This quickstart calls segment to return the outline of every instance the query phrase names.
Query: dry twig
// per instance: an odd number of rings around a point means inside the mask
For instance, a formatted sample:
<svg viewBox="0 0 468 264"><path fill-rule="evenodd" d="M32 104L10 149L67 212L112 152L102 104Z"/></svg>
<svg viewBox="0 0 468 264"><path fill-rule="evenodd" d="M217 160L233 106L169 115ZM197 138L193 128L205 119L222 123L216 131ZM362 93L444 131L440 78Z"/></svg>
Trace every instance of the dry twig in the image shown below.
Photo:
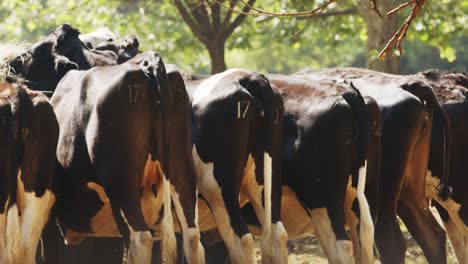
<svg viewBox="0 0 468 264"><path fill-rule="evenodd" d="M374 11L378 14L381 19L382 17L382 16L378 8L376 0L370 0L370 1L372 5L372 7L371 7L373 11Z"/></svg>
<svg viewBox="0 0 468 264"><path fill-rule="evenodd" d="M400 28L388 42L381 52L378 54L377 58L381 60L385 59L387 55L391 58L392 56L392 49L396 46L400 53L400 55L403 53L401 47L401 43L403 39L404 39L409 28L412 23L416 18L419 14L422 9L423 5L425 4L426 0L411 0L399 6L388 12L386 15L389 16L403 9L408 6L413 5L411 12L405 22Z"/></svg>
<svg viewBox="0 0 468 264"><path fill-rule="evenodd" d="M308 11L292 13L277 13L271 12L256 8L251 5L244 0L238 0L241 2L246 6L247 6L252 10L256 12L252 12L254 13L240 11L233 8L224 4L221 0L216 0L217 3L233 12L245 15L249 15L258 16L262 15L264 16L287 17L300 17L307 16L309 17L321 12L322 11L331 4L338 1L339 0L329 0L318 7L312 10Z"/></svg>

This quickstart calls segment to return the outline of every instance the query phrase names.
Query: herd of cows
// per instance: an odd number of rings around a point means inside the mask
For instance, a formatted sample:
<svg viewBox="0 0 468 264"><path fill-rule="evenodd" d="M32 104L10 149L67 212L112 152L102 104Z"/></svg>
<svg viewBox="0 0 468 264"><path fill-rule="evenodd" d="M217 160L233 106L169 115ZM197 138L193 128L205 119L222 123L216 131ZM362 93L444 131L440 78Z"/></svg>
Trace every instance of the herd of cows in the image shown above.
<svg viewBox="0 0 468 264"><path fill-rule="evenodd" d="M0 85L0 263L73 263L73 256L98 254L106 262L149 263L158 257L152 256L154 241L161 241L159 261L202 263L225 257L233 263L254 263L254 237L259 237L263 263L288 263L287 239L315 233L330 263L373 263L378 258L384 263L404 263L406 246L397 218L398 214L422 249L429 263L446 263L446 234L460 263L468 263L468 173L465 167L468 163L468 76L464 73L442 73L432 70L412 75L394 75L358 68L335 68L301 71L292 75L265 74L243 69L231 69L211 76L183 73L174 65L164 64L160 54L150 51L140 51L138 39L133 34L117 39L110 30L102 29L84 35L68 24L62 24L53 33L26 50L19 51L12 47L0 46L9 74ZM92 248L77 247L87 237L114 239L97 241ZM442 219L443 228L428 208L435 205ZM216 242L225 244L227 251L209 251ZM116 252L109 241L123 244L124 250Z"/></svg>

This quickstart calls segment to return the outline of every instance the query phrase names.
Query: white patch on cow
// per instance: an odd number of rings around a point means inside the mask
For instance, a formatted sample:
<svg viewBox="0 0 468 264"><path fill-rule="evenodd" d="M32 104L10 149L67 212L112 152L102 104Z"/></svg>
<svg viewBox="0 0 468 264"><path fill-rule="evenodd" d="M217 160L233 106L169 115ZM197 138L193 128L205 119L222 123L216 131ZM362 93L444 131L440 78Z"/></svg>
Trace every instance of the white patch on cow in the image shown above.
<svg viewBox="0 0 468 264"><path fill-rule="evenodd" d="M453 222L454 222L461 232L468 236L468 226L466 226L461 218L458 213L461 207L462 206L451 198L445 201L441 200L437 193L437 189L440 183L440 180L432 175L432 171L428 170L426 176L426 187L425 189L427 197L436 200L448 213Z"/></svg>
<svg viewBox="0 0 468 264"><path fill-rule="evenodd" d="M446 229L448 237L449 237L451 245L454 250L456 257L459 263L465 264L468 263L468 236L462 232L461 231L453 221L449 218L448 222L444 222L444 225Z"/></svg>
<svg viewBox="0 0 468 264"><path fill-rule="evenodd" d="M357 190L356 195L359 203L360 213L360 224L359 233L361 248L362 259L363 263L374 263L373 244L374 246L374 227L370 211L370 208L365 195L366 174L367 168L367 159L366 159L363 167L359 168L359 174Z"/></svg>
<svg viewBox="0 0 468 264"><path fill-rule="evenodd" d="M6 229L7 220L6 211L5 213L3 209L2 210L0 213L0 262L3 262L2 257L3 256L5 255L6 243L6 233L5 235Z"/></svg>
<svg viewBox="0 0 468 264"><path fill-rule="evenodd" d="M177 245L174 230L174 225L172 213L171 198L171 190L169 181L163 173L163 187L164 207L164 211L163 220L161 224L162 233L163 237L161 250L162 250L163 261L166 263L176 263L177 255Z"/></svg>
<svg viewBox="0 0 468 264"><path fill-rule="evenodd" d="M183 209L179 199L179 194L174 190L176 189L172 186L171 190L172 198L174 202L174 206L176 213L178 219L180 224L183 238L183 246L185 254L186 259L189 264L194 263L205 263L205 254L204 249L200 241L200 233L197 224L199 223L195 222L196 227L189 228L187 220L183 211Z"/></svg>
<svg viewBox="0 0 468 264"><path fill-rule="evenodd" d="M449 221L444 223L447 233L459 263L468 263L468 226L465 225L459 214L460 207L462 206L451 198L445 201L441 200L437 193L437 189L440 183L440 180L432 175L432 171L428 170L426 176L426 186L425 191L427 197L435 200L448 212L449 216Z"/></svg>
<svg viewBox="0 0 468 264"><path fill-rule="evenodd" d="M261 243L262 255L262 261L269 263L287 263L287 234L281 222L272 225L271 218L271 200L272 178L272 161L271 157L268 153L264 153L264 186L259 185L256 179L255 170L255 161L250 153L248 157L241 186L240 201L241 207L250 200L259 221L262 227ZM262 206L262 191L264 191L265 205L266 209Z"/></svg>
<svg viewBox="0 0 468 264"><path fill-rule="evenodd" d="M122 209L121 208L120 213L123 219L130 231L130 240L127 257L127 263L136 264L143 263L151 263L152 248L153 240L151 233L148 231L139 231L135 232L131 225L129 224L127 219Z"/></svg>
<svg viewBox="0 0 468 264"><path fill-rule="evenodd" d="M311 220L314 226L315 231L321 246L327 256L329 263L354 263L352 251L352 246L350 241L337 241L336 236L332 228L331 221L325 208L317 208L309 211L311 215Z"/></svg>
<svg viewBox="0 0 468 264"><path fill-rule="evenodd" d="M37 198L35 192L25 192L20 203L22 203L21 207L21 224L22 246L24 250L24 263L34 263L35 261L36 251L42 231L49 218L51 208L55 201L55 196L50 190L46 190L43 196Z"/></svg>
<svg viewBox="0 0 468 264"><path fill-rule="evenodd" d="M194 94L193 99L193 104L197 104L199 102L204 98L210 94L212 90L216 87L217 83L223 79L226 76L234 72L239 71L239 69L233 68L220 73L216 74L207 79L203 81L199 84L197 89Z"/></svg>
<svg viewBox="0 0 468 264"><path fill-rule="evenodd" d="M6 244L5 255L3 261L5 263L14 263L19 260L19 261L23 260L24 253L21 244L21 227L19 213L17 204L15 204L7 210L6 231Z"/></svg>
<svg viewBox="0 0 468 264"><path fill-rule="evenodd" d="M225 243L230 255L232 263L253 263L253 238L251 234L246 234L241 239L237 236L232 227L230 221L224 202L219 185L214 177L213 170L213 162L204 163L199 156L195 145L194 144L192 151L197 177L198 186L201 194L208 202L212 212L219 232ZM251 240L251 243L245 240Z"/></svg>
<svg viewBox="0 0 468 264"><path fill-rule="evenodd" d="M337 262L340 263L355 263L353 256L353 246L351 241L345 240L338 240L337 243L337 247L339 248L338 252L340 252L344 253L338 258L340 259L344 259L344 262ZM372 263L374 262L369 262Z"/></svg>
<svg viewBox="0 0 468 264"><path fill-rule="evenodd" d="M0 259L2 263L34 263L37 247L41 233L48 219L51 208L55 200L55 196L47 189L41 197L36 196L35 192L25 192L23 183L21 179L21 170L18 170L17 179L17 203L12 205L8 210L6 214L3 211L0 221L2 231L2 255ZM7 204L10 203L9 198Z"/></svg>
<svg viewBox="0 0 468 264"><path fill-rule="evenodd" d="M350 237L353 245L354 254L356 263L362 263L362 249L360 241L359 242L358 226L360 222L356 214L352 209L353 202L356 198L356 194L357 190L352 185L352 175L349 175L348 182L347 186L345 199L344 210L346 218L346 223L349 230Z"/></svg>

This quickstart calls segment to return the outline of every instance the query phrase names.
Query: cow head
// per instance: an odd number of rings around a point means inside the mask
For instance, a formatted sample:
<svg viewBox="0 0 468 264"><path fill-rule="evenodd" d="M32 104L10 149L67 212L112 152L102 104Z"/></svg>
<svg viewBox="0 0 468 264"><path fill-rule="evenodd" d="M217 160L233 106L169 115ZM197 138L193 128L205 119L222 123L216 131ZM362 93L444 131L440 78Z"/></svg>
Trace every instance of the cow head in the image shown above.
<svg viewBox="0 0 468 264"><path fill-rule="evenodd" d="M131 34L132 35L127 35L117 40L109 42L105 42L98 45L95 49L101 51L108 50L112 51L116 53L118 57L118 63L122 63L134 57L139 53L140 53L139 48L139 41L135 35Z"/></svg>
<svg viewBox="0 0 468 264"><path fill-rule="evenodd" d="M33 88L39 88L44 90L53 91L60 80L69 70L81 68L86 60L83 53L79 51L74 53L77 49L81 49L80 43L82 44L78 37L79 31L68 24L63 24L56 29L54 33L48 36L44 39L36 43L28 50L22 54L17 56L9 61L9 65L12 69L14 74L21 76L30 82Z"/></svg>

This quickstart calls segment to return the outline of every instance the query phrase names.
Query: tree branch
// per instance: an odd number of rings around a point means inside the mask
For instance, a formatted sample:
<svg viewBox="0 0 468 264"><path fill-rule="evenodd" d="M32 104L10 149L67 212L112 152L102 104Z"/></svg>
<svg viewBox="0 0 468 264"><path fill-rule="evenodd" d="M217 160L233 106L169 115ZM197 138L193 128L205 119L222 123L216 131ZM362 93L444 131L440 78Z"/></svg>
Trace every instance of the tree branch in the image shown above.
<svg viewBox="0 0 468 264"><path fill-rule="evenodd" d="M217 2L213 2L211 5L212 20L213 30L215 32L217 32L219 28L220 24L220 6Z"/></svg>
<svg viewBox="0 0 468 264"><path fill-rule="evenodd" d="M181 1L179 0L174 0L175 4L184 21L185 21L192 31L197 38L204 44L209 43L208 39L205 36L197 24L192 18Z"/></svg>
<svg viewBox="0 0 468 264"><path fill-rule="evenodd" d="M381 52L378 54L377 58L381 60L385 59L387 55L391 58L392 56L391 50L396 46L400 53L400 55L403 54L401 47L401 43L403 39L404 39L409 28L412 23L416 18L419 14L422 9L423 5L425 4L426 0L411 0L406 3L399 6L392 10L387 13L387 16L391 15L412 4L413 4L410 15L408 17L405 22L400 28L388 42Z"/></svg>
<svg viewBox="0 0 468 264"><path fill-rule="evenodd" d="M326 18L334 16L349 15L353 15L357 14L358 10L357 8L351 8L346 10L332 11L325 13L319 13L310 17L297 17L298 20L305 19L316 18L314 19L322 18Z"/></svg>
<svg viewBox="0 0 468 264"><path fill-rule="evenodd" d="M250 8L251 10L255 11L255 13L251 13L248 11L244 11L245 9L241 11L237 10L232 7L229 7L223 4L220 0L216 0L219 4L233 12L243 15L257 15L255 16L262 15L280 17L291 17L310 16L314 15L317 13L319 13L329 5L333 3L339 1L337 0L329 0L318 7L312 10L303 12L289 13L275 13L263 10L256 8L251 4L249 4L250 2L251 1L247 2L244 0L240 0L245 6Z"/></svg>
<svg viewBox="0 0 468 264"><path fill-rule="evenodd" d="M222 24L221 28L227 28L231 19L233 12L233 7L234 7L237 0L231 0L229 6L229 7L224 6L224 4L220 4L219 1L216 1L218 4L223 6L226 7L227 11L226 15Z"/></svg>
<svg viewBox="0 0 468 264"><path fill-rule="evenodd" d="M236 28L245 20L246 16L247 15L242 14L238 14L238 15L230 25L229 23L229 25L223 33L222 35L223 39L225 39L232 34L235 29ZM247 13L249 12L252 6L256 1L257 0L249 0L242 10L242 12ZM242 1L244 0L240 0Z"/></svg>

